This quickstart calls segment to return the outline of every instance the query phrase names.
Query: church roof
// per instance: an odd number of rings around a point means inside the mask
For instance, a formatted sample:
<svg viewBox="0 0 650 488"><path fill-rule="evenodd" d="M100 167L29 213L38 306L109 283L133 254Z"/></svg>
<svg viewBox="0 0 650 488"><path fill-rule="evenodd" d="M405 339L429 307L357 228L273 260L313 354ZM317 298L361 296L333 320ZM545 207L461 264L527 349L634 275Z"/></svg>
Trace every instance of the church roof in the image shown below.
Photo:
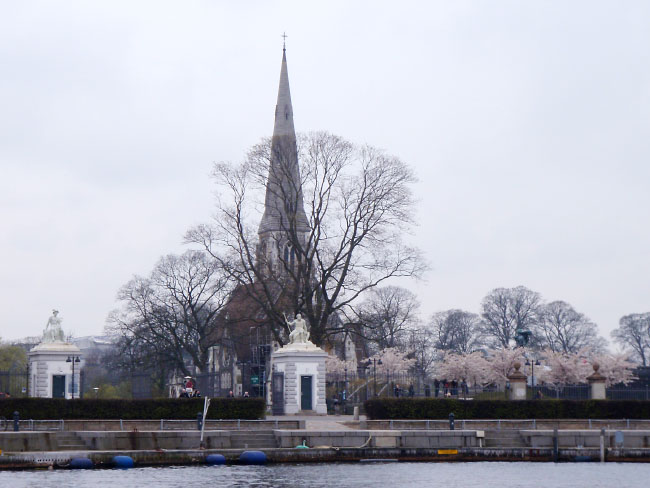
<svg viewBox="0 0 650 488"><path fill-rule="evenodd" d="M307 232L309 228L308 220L304 210L303 198L298 159L296 139L285 49L283 53L272 141L270 166L266 189L265 206L265 211L258 230L259 233L294 230L300 232Z"/></svg>

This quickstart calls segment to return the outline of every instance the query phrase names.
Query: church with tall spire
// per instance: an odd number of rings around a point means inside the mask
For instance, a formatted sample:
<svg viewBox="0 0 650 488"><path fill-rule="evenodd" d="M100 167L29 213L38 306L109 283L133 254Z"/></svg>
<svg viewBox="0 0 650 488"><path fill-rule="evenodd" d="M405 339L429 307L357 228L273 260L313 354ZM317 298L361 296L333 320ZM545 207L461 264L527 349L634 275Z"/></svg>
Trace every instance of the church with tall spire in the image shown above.
<svg viewBox="0 0 650 488"><path fill-rule="evenodd" d="M302 186L298 158L297 144L290 90L285 45L283 51L270 156L269 173L267 179L264 212L258 229L259 241L257 255L258 263L263 265L269 274L293 267L297 258L296 247L304 245L309 229L309 222L304 209Z"/></svg>
<svg viewBox="0 0 650 488"><path fill-rule="evenodd" d="M309 220L304 208L302 184L288 73L286 49L283 45L282 58L273 132L270 148L268 174L266 178L264 210L258 229L258 242L256 252L255 281L238 287L233 292L222 318L226 323L224 344L212 347L210 363L212 371L219 372L219 386L240 392L248 391L254 396L261 396L265 383L252 384L251 377L266 378L269 365L271 345L278 342L272 331L271 321L284 321L285 314L290 316L297 312L300 283L304 277L299 258L305 249L310 231ZM246 371L237 369L236 364L249 364ZM236 377L241 378L241 384L236 384Z"/></svg>
<svg viewBox="0 0 650 488"><path fill-rule="evenodd" d="M266 175L264 209L258 228L258 238L254 265L249 270L244 281L235 288L220 318L223 322L219 344L212 347L210 355L210 369L214 373L213 384L207 391L217 396L229 391L239 394L248 391L253 396L262 396L270 390L271 352L287 342L288 328L288 317L313 313L306 305L308 299L319 293L309 256L311 243L311 229L309 217L305 210L298 149L289 81L286 49L283 45L278 93L274 116L274 126L268 156L268 175ZM347 334L343 334L328 343L328 347L342 349L344 357L352 358L356 356L355 345ZM336 314L330 317L332 322L340 320Z"/></svg>

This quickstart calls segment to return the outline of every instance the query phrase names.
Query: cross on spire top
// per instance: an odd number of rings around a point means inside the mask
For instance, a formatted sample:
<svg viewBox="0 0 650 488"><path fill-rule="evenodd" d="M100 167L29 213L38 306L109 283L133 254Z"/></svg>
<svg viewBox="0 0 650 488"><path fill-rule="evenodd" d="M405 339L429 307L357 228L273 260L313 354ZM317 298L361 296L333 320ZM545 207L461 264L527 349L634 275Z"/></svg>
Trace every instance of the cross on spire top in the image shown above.
<svg viewBox="0 0 650 488"><path fill-rule="evenodd" d="M286 32L283 32L282 36L283 38L283 50L286 50L286 39L288 36L287 37Z"/></svg>

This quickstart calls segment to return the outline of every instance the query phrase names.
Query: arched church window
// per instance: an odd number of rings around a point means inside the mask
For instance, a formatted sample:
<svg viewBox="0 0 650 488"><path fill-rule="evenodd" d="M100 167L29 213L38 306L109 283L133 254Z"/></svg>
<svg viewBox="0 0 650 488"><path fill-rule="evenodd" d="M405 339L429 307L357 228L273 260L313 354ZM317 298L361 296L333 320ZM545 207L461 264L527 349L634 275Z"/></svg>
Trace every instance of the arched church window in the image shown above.
<svg viewBox="0 0 650 488"><path fill-rule="evenodd" d="M293 267L295 263L295 250L290 242L285 245L284 250L284 260L285 266Z"/></svg>

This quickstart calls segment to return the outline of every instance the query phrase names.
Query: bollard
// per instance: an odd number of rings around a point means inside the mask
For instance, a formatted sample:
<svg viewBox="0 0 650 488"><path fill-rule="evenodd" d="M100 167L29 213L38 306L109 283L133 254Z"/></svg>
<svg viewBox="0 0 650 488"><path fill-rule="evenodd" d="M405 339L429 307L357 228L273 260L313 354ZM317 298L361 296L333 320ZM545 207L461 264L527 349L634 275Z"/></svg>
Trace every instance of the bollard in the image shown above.
<svg viewBox="0 0 650 488"><path fill-rule="evenodd" d="M17 432L20 430L20 416L18 411L14 411L13 416L14 427L14 431Z"/></svg>
<svg viewBox="0 0 650 488"><path fill-rule="evenodd" d="M455 416L453 412L449 414L449 428L450 430L454 430L455 428Z"/></svg>
<svg viewBox="0 0 650 488"><path fill-rule="evenodd" d="M197 415L197 430L201 431L202 430L203 414L202 412L198 412Z"/></svg>
<svg viewBox="0 0 650 488"><path fill-rule="evenodd" d="M355 416L353 417L355 421L359 420L359 408L358 406L354 406L353 415Z"/></svg>
<svg viewBox="0 0 650 488"><path fill-rule="evenodd" d="M605 429L601 427L600 434L600 462L603 463L605 462Z"/></svg>
<svg viewBox="0 0 650 488"><path fill-rule="evenodd" d="M553 432L553 456L554 462L558 462L559 456L559 445L558 430L556 427Z"/></svg>

